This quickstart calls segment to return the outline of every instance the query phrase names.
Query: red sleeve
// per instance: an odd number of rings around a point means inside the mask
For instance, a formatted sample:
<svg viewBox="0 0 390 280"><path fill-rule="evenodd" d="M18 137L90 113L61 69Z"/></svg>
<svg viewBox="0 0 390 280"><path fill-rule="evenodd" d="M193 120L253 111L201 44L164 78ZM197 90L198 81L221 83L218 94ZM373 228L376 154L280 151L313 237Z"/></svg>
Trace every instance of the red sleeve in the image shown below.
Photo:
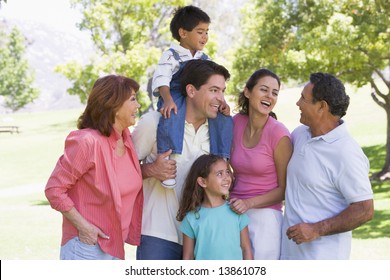
<svg viewBox="0 0 390 280"><path fill-rule="evenodd" d="M68 195L68 191L74 187L79 178L83 176L93 164L93 160L91 156L86 156L91 154L90 150L93 138L84 133L79 130L70 133L65 142L64 154L59 159L47 183L45 190L45 195L50 203L51 207L61 212L68 211L75 205Z"/></svg>

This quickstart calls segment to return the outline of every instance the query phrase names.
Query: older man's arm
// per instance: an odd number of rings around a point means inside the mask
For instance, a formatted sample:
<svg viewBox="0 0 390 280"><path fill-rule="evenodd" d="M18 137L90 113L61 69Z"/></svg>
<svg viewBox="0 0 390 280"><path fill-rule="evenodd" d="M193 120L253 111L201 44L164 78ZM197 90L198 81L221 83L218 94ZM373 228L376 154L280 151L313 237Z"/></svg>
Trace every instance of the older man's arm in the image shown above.
<svg viewBox="0 0 390 280"><path fill-rule="evenodd" d="M303 223L292 226L288 228L286 233L289 239L292 239L295 243L299 244L312 241L322 236L330 235L350 231L371 220L374 215L374 210L373 199L352 203L343 211L339 214L331 218L315 223Z"/></svg>

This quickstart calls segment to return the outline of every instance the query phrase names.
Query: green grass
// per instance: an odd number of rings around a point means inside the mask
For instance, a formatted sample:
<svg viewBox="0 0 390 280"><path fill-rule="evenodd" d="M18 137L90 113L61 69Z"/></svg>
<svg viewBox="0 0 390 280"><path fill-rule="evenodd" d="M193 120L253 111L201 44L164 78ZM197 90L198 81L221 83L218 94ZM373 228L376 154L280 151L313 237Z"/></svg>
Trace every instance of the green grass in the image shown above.
<svg viewBox="0 0 390 280"><path fill-rule="evenodd" d="M2 119L10 119L6 124L19 125L20 134L0 133L0 139L1 143L0 148L0 189L27 184L34 184L43 182L47 179L63 149L64 141L66 136L71 130L75 129L77 119L81 110L69 110L65 111L46 112L5 115L0 115L0 126Z"/></svg>
<svg viewBox="0 0 390 280"><path fill-rule="evenodd" d="M0 248L0 259L15 260L54 260L59 259L59 250L61 238L61 233L62 215L58 212L51 209L43 193L43 187L41 192L25 195L17 195L4 197L0 195L0 211L1 225ZM135 259L135 247L126 244L126 259Z"/></svg>
<svg viewBox="0 0 390 280"><path fill-rule="evenodd" d="M0 245L1 259L40 259L44 260L51 259L58 259L59 253L59 245L61 233L61 214L55 211L51 211L48 206L43 203L43 193L37 193L32 195L0 198L0 206L2 225L2 233L0 239Z"/></svg>
<svg viewBox="0 0 390 280"><path fill-rule="evenodd" d="M0 237L0 259L10 259L30 260L34 259L49 260L58 259L61 234L61 214L51 209L47 202L43 192L45 184L58 158L62 153L65 138L70 131L75 129L77 119L82 110L73 109L62 111L0 115L0 125L19 125L21 134L0 133L0 218L2 231ZM363 148L371 163L371 172L379 171L384 161L385 152L384 148L386 128L384 111L372 101L366 88L351 94L351 104L345 119L352 134ZM370 222L353 231L352 259L390 259L390 182L381 183L373 182L375 206L375 218ZM295 104L299 97L301 89L286 89L281 91L275 110L279 119L291 130L299 124L299 110ZM133 246L126 246L126 259L135 259L135 251Z"/></svg>
<svg viewBox="0 0 390 280"><path fill-rule="evenodd" d="M375 211L373 220L361 226L353 231L353 253L352 257L356 259L390 259L390 182L377 182L373 181L372 183L374 194L374 205ZM384 145L375 145L368 147L364 147L364 151L370 160L372 172L378 172L384 163L385 151Z"/></svg>

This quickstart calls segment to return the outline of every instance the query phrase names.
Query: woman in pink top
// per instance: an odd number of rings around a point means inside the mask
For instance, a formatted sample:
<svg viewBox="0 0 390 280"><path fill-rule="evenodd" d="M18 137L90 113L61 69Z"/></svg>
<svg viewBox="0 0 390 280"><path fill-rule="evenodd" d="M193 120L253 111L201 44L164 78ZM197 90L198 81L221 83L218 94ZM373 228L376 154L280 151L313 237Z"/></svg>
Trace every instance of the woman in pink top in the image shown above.
<svg viewBox="0 0 390 280"><path fill-rule="evenodd" d="M78 120L78 130L71 132L66 139L64 153L59 159L46 185L45 194L52 207L63 214L62 237L60 259L125 259L124 242L139 246L143 204L142 177L139 163L128 127L135 124L137 112L140 106L135 96L139 88L139 84L130 78L114 75L108 75L97 80L89 96L86 108Z"/></svg>
<svg viewBox="0 0 390 280"><path fill-rule="evenodd" d="M235 180L230 201L231 209L237 213L247 213L250 219L249 228L250 237L254 259L279 259L280 255L282 216L282 202L284 198L286 183L286 173L287 165L292 153L292 146L288 129L281 123L270 115L277 101L280 87L280 81L277 75L267 69L259 69L249 78L243 91L239 96L239 114L234 115L234 132L231 156L231 164L233 168Z"/></svg>

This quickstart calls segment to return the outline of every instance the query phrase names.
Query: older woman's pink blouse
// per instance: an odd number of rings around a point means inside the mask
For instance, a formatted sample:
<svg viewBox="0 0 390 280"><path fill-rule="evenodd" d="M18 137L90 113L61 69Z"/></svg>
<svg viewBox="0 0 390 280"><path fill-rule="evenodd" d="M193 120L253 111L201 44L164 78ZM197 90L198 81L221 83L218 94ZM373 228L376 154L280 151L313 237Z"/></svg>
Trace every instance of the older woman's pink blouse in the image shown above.
<svg viewBox="0 0 390 280"><path fill-rule="evenodd" d="M140 167L131 138L130 130L126 129L123 133L123 139L126 149L127 162L131 163L128 169L119 166L121 161L115 153L117 142L120 137L115 131L108 137L102 135L99 131L91 129L81 129L70 133L66 139L64 153L59 159L54 170L51 175L46 186L45 193L52 207L61 212L67 212L74 206L85 219L101 229L110 239L99 238L98 242L103 251L113 256L124 259L124 242L134 245L139 245L141 232L143 199L142 184L142 176ZM62 245L74 237L78 235L78 230L63 216L62 237ZM122 232L122 218L125 213L131 213L131 217L127 237L123 239ZM134 203L123 203L121 193L120 185L122 189L127 186L130 191L124 200Z"/></svg>

